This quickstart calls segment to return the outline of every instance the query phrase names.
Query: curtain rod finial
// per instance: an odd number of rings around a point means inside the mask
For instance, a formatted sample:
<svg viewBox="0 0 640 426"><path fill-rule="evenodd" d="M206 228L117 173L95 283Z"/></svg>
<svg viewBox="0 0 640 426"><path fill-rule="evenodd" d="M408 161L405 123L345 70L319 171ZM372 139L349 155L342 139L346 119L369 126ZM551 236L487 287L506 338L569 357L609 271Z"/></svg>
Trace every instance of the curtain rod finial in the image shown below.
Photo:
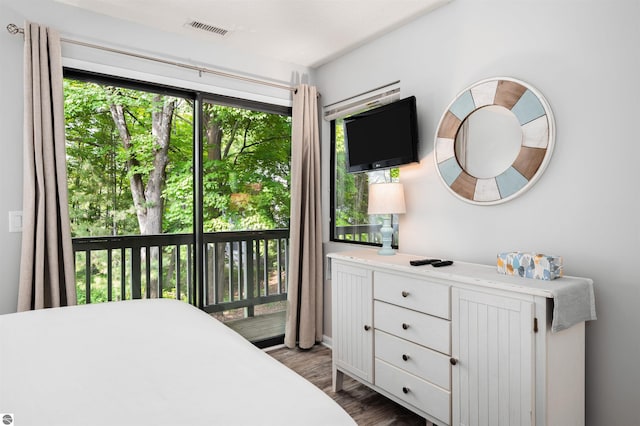
<svg viewBox="0 0 640 426"><path fill-rule="evenodd" d="M9 33L13 35L20 33L24 33L24 30L16 25L12 23L11 23L7 25L6 28Z"/></svg>

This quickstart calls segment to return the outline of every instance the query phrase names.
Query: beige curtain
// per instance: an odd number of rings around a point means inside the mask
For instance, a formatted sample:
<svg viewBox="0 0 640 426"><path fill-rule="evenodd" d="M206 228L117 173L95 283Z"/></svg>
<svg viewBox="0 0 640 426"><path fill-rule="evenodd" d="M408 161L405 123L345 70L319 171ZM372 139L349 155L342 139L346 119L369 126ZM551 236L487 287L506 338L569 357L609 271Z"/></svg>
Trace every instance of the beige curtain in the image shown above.
<svg viewBox="0 0 640 426"><path fill-rule="evenodd" d="M304 349L310 348L322 338L323 308L322 260L322 233L320 171L320 146L318 120L317 91L315 87L299 85L293 97L292 132L291 188L290 235L290 257L287 318L285 332L285 346L292 348L297 345Z"/></svg>
<svg viewBox="0 0 640 426"><path fill-rule="evenodd" d="M76 304L76 297L74 278L74 265L69 222L66 173L62 67L60 38L56 31L31 23L26 23L24 30L25 43L24 48L24 121L23 226L18 307L19 311Z"/></svg>

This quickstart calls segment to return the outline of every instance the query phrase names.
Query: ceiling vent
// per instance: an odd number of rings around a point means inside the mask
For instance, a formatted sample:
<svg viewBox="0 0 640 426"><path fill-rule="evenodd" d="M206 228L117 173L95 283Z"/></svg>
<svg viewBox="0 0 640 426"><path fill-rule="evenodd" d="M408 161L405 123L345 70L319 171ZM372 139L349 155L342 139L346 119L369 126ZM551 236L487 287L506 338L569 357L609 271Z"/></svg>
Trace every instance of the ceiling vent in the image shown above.
<svg viewBox="0 0 640 426"><path fill-rule="evenodd" d="M196 29L216 34L220 36L225 36L229 31L225 29L212 25L201 22L194 20L195 21L187 22L186 26Z"/></svg>

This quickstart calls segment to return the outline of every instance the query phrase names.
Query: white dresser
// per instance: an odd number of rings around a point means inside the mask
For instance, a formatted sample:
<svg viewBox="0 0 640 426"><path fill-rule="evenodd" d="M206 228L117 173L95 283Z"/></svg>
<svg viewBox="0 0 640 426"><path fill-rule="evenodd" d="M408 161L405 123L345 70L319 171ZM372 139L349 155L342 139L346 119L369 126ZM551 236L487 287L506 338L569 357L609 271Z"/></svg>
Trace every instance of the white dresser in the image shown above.
<svg viewBox="0 0 640 426"><path fill-rule="evenodd" d="M343 374L347 374L438 425L584 425L584 321L552 334L553 287L592 281L583 278L565 277L549 282L499 275L494 267L457 262L447 267L409 266L409 260L420 258L411 255L379 256L374 251L363 250L331 254L332 298L333 385L335 391L341 390Z"/></svg>

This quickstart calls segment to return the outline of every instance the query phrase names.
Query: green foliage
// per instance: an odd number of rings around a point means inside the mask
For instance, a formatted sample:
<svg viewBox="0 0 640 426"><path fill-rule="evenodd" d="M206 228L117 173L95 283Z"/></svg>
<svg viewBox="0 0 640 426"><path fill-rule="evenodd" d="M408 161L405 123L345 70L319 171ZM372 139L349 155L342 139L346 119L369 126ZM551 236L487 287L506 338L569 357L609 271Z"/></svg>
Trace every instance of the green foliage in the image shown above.
<svg viewBox="0 0 640 426"><path fill-rule="evenodd" d="M143 188L147 200L149 180L159 166L158 154L161 150L153 129L159 129L158 118L170 102L174 105L166 164L160 188L162 204L162 233L188 233L193 231L194 205L194 151L193 104L191 100L128 89L68 79L64 81L68 186L72 237L138 234L141 228L134 203L133 182L138 182ZM203 107L205 134L215 131L216 137L203 141L203 207L205 232L287 228L289 221L290 154L291 122L290 117L207 103ZM98 251L92 255L90 277L92 303L107 301L107 253ZM187 269L186 249L177 260L174 253L163 253L164 264L162 294L166 297L175 296L176 282L170 270L178 261ZM130 269L114 256L111 266L115 272L124 268L125 279L124 290L114 277L112 299L131 297ZM77 259L76 279L79 303L85 303L86 272L83 259ZM121 111L127 137L123 138L123 127L111 111ZM158 284L157 269L152 268L150 286ZM187 282L181 284L182 297L186 297ZM143 209L151 207L151 200L138 205ZM152 267L157 267L157 258L151 258Z"/></svg>
<svg viewBox="0 0 640 426"><path fill-rule="evenodd" d="M122 195L127 189L126 169L118 159L120 152L118 134L106 101L105 92L99 86L72 80L65 80L65 117L66 123L68 186L72 232L74 236L106 235L128 233L137 226L135 215L125 214L131 203Z"/></svg>
<svg viewBox="0 0 640 426"><path fill-rule="evenodd" d="M193 106L190 100L157 95L153 93L68 79L64 81L70 212L73 236L89 236L135 234L140 232L132 197L130 178L138 174L145 186L154 167L154 155L157 149L152 132L154 112L160 111L166 102L176 102L172 123L170 146L162 190L163 209L162 231L166 233L192 232L194 200L193 175ZM204 142L203 182L205 231L264 229L287 227L289 219L289 175L291 122L289 117L227 106L204 104L205 124L220 131L220 146L214 147L218 155L210 155L212 146ZM122 106L131 145L125 146L110 109L114 105Z"/></svg>
<svg viewBox="0 0 640 426"><path fill-rule="evenodd" d="M225 106L208 104L205 110L209 129L214 128L218 129L222 135L219 141L213 141L205 147L204 176L204 203L205 231L210 232L228 230L247 230L287 228L289 221L290 153L291 124L290 118L273 114Z"/></svg>
<svg viewBox="0 0 640 426"><path fill-rule="evenodd" d="M342 226L364 224L368 223L368 215L367 211L368 203L368 177L366 172L356 173L352 174L347 172L346 150L345 149L343 120L336 120L335 127L335 181L335 226Z"/></svg>
<svg viewBox="0 0 640 426"><path fill-rule="evenodd" d="M112 276L111 300L115 301L131 299L132 295L132 278L130 262L132 254L132 249L126 249L124 263L119 251L112 252ZM175 271L176 262L179 262L183 271L187 271L187 263L190 261L188 251L185 246L181 246L179 260L174 247L164 247L161 254L163 260L162 277L162 297L177 298L177 289ZM100 303L109 301L108 292L108 279L106 268L108 261L107 250L95 250L91 252L90 272L91 298L90 303ZM76 255L76 284L77 300L79 304L86 304L86 254L79 251ZM147 286L159 286L158 275L159 268L158 257L150 259L149 283L147 283L146 263L143 261L141 265L141 293L143 298L147 297L146 292ZM186 274L182 275L180 286L180 295L183 300L187 298L187 289ZM124 272L124 281L121 280Z"/></svg>

